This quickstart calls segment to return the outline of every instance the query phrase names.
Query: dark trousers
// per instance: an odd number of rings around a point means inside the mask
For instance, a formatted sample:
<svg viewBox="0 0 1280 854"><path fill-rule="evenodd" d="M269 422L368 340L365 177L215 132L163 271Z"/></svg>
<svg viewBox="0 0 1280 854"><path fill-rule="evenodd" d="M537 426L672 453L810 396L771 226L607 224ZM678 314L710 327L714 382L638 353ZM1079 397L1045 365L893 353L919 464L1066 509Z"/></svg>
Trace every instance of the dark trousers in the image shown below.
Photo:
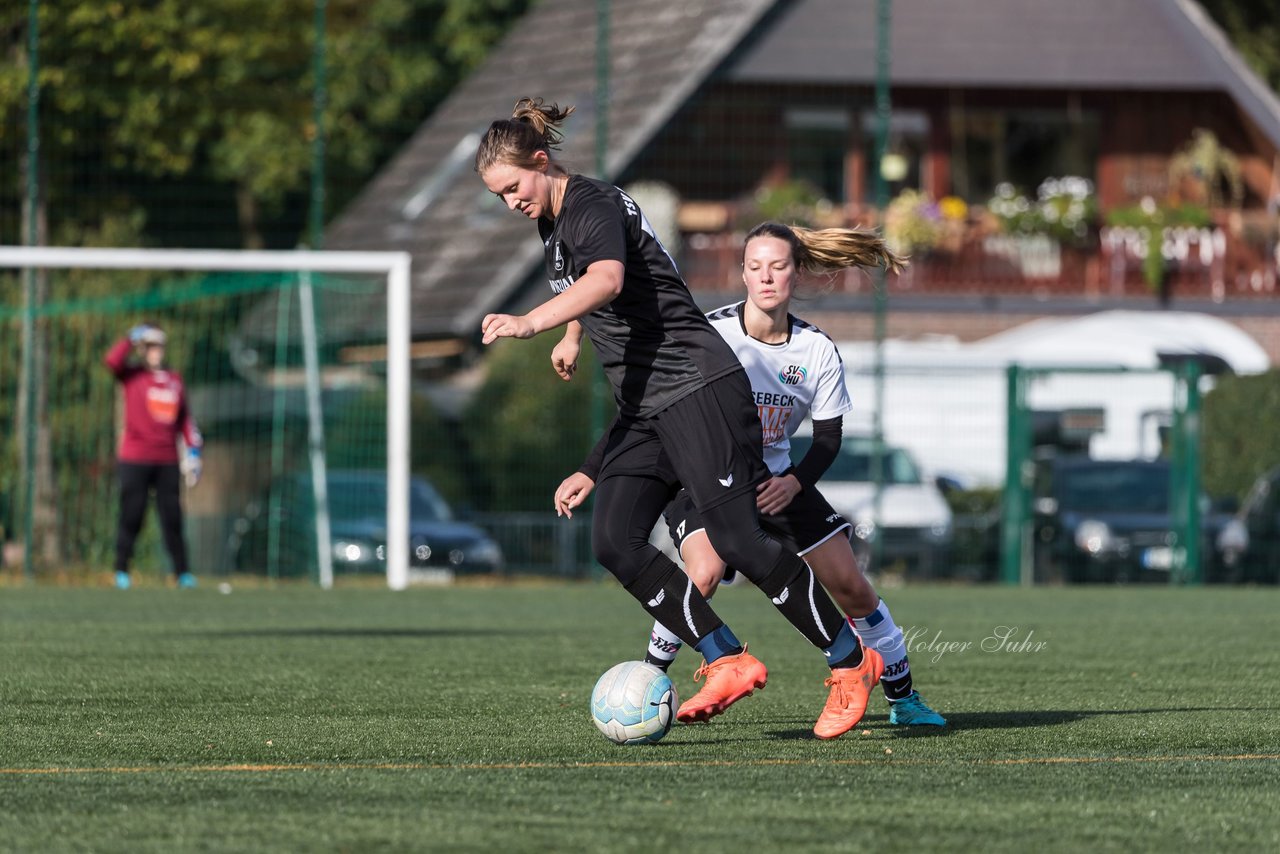
<svg viewBox="0 0 1280 854"><path fill-rule="evenodd" d="M163 464L130 463L121 461L117 463L120 486L120 510L117 533L115 570L127 571L142 524L151 490L155 491L157 511L165 544L171 558L175 576L188 571L187 553L183 535L183 522L179 494L180 471L177 463Z"/></svg>

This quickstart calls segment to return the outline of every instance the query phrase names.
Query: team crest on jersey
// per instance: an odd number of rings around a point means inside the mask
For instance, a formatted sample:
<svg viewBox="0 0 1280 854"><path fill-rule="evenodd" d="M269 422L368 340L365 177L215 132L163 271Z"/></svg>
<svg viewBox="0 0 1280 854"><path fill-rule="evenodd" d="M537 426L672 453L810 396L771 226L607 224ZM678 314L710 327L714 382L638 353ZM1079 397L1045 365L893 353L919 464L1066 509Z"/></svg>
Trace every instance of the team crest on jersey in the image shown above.
<svg viewBox="0 0 1280 854"><path fill-rule="evenodd" d="M181 400L180 395L174 384L168 383L163 386L151 386L146 389L145 408L148 413L156 422L167 425L176 423L178 417Z"/></svg>
<svg viewBox="0 0 1280 854"><path fill-rule="evenodd" d="M789 365L778 373L778 379L783 383L789 385L798 385L802 383L807 376L807 369L799 365Z"/></svg>
<svg viewBox="0 0 1280 854"><path fill-rule="evenodd" d="M562 272L564 268L564 261L561 249L561 244L558 240L554 247L554 259L553 264L555 272Z"/></svg>

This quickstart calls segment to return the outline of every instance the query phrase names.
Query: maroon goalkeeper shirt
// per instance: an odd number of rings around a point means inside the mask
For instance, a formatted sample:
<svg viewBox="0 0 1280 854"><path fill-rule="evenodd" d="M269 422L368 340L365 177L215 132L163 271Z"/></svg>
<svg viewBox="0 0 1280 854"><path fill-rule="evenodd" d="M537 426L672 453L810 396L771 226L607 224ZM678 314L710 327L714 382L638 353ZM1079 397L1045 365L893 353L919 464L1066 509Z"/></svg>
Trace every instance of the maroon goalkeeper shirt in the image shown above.
<svg viewBox="0 0 1280 854"><path fill-rule="evenodd" d="M125 421L118 454L121 462L161 464L178 462L176 439L180 432L188 448L201 448L202 438L188 408L184 386L180 375L168 369L152 370L129 359L133 347L126 337L118 342L105 355L104 362L122 385L125 408Z"/></svg>

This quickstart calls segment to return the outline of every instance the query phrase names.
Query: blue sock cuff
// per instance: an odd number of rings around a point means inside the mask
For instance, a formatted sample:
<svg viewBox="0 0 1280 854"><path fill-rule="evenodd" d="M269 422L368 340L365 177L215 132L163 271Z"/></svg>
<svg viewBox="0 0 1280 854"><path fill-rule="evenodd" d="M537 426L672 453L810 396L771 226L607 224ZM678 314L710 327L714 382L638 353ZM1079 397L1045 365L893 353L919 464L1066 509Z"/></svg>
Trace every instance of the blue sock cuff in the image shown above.
<svg viewBox="0 0 1280 854"><path fill-rule="evenodd" d="M849 618L856 630L865 631L875 627L884 621L886 617L886 611L882 600L877 602L877 607L869 614L864 617L858 618Z"/></svg>
<svg viewBox="0 0 1280 854"><path fill-rule="evenodd" d="M735 653L741 649L741 644L728 627L728 625L722 625L701 639L695 647L708 663L712 662L725 655Z"/></svg>
<svg viewBox="0 0 1280 854"><path fill-rule="evenodd" d="M847 659L859 645L859 641L847 621L843 621L836 638L832 645L823 650L829 666Z"/></svg>

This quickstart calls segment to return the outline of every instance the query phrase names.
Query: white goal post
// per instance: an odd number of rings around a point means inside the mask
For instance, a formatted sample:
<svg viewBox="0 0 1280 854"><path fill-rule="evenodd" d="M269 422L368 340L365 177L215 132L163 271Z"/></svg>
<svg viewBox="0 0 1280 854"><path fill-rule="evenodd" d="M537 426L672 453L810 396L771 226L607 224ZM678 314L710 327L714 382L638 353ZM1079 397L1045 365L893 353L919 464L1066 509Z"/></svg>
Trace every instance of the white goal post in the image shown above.
<svg viewBox="0 0 1280 854"><path fill-rule="evenodd" d="M0 246L0 269L105 269L378 274L387 277L387 514L386 571L388 587L400 591L408 586L409 555L410 369L410 255L404 252L196 250L106 249L63 247L28 247ZM321 586L332 586L332 570L325 571L322 563ZM329 544L322 542L318 553L328 556Z"/></svg>

